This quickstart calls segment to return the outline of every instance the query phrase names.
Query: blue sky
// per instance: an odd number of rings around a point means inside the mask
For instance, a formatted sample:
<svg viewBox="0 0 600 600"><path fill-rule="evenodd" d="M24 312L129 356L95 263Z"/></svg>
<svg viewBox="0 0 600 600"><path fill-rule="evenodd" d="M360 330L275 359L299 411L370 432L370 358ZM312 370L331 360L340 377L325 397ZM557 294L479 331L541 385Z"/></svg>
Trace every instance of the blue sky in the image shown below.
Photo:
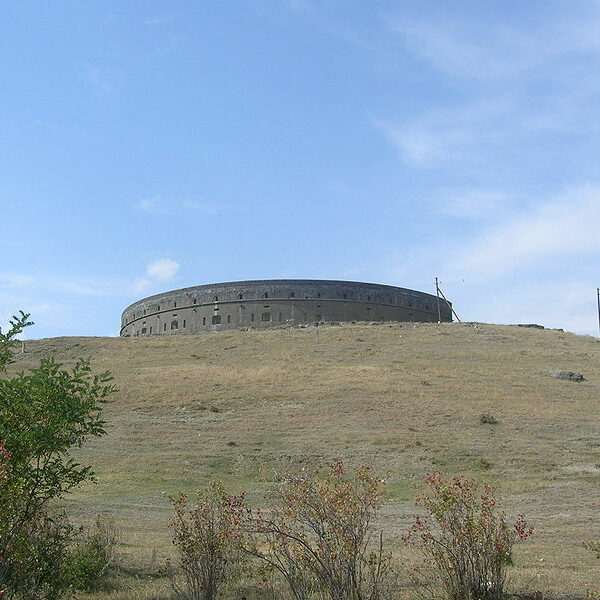
<svg viewBox="0 0 600 600"><path fill-rule="evenodd" d="M501 323L534 322L582 333L596 333L595 287L600 284L600 4L597 0L445 2L436 1L280 0L35 2L4 3L0 10L4 33L0 41L0 200L1 204L0 323L20 308L31 312L36 323L27 336L117 335L122 308L140 297L174 288L220 281L263 278L328 278L370 281L432 291L436 275L462 319Z"/></svg>

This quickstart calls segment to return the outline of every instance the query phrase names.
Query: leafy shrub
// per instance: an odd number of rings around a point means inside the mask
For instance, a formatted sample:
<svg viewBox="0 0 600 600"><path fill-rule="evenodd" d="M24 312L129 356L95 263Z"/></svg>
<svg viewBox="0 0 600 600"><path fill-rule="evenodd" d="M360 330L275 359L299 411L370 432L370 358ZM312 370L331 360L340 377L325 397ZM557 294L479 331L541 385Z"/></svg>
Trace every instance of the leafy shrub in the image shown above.
<svg viewBox="0 0 600 600"><path fill-rule="evenodd" d="M69 455L69 450L91 436L101 436L104 432L100 409L113 389L110 373L93 374L88 360L79 360L70 371L51 359L43 360L38 367L11 377L6 376L6 367L12 360L17 335L30 324L27 314L21 312L19 317L13 317L8 331L0 335L0 590L5 598L45 598L52 600L68 592L71 585L65 566L74 531L64 516L50 516L49 504L94 475L89 467L78 464Z"/></svg>
<svg viewBox="0 0 600 600"><path fill-rule="evenodd" d="M97 588L101 582L102 578L113 563L115 556L115 551L118 535L113 521L98 517L92 529L81 535L70 552L65 567L69 580L74 589L90 591Z"/></svg>
<svg viewBox="0 0 600 600"><path fill-rule="evenodd" d="M479 457L477 460L477 467L482 470L488 470L492 467L492 463L488 460L483 457Z"/></svg>
<svg viewBox="0 0 600 600"><path fill-rule="evenodd" d="M427 517L417 517L409 532L404 537L405 541L417 544L425 555L427 568L443 588L448 600L501 600L504 596L507 567L512 566L512 548L516 542L527 540L534 532L521 514L511 526L507 523L505 513L497 510L494 488L485 484L480 494L474 481L461 477L445 480L440 472L433 472L426 477L428 493L419 497L416 503L427 511Z"/></svg>
<svg viewBox="0 0 600 600"><path fill-rule="evenodd" d="M481 424L489 424L494 425L499 423L498 419L496 419L493 415L487 414L481 414L479 420Z"/></svg>
<svg viewBox="0 0 600 600"><path fill-rule="evenodd" d="M14 533L7 562L9 566L5 584L6 598L56 600L71 591L71 581L65 568L69 545L74 534L73 529L64 515L51 516L39 510L28 522L22 523Z"/></svg>
<svg viewBox="0 0 600 600"><path fill-rule="evenodd" d="M371 544L372 520L380 505L382 480L375 478L368 468L359 468L353 476L346 475L342 463L335 463L324 478L317 472L304 470L299 474L286 478L276 495L275 504L266 517L258 513L255 521L262 545L253 549L252 553L265 561L285 578L291 593L296 600L305 600L315 592L331 600L378 600L384 597L391 556L383 551L383 541L381 535L374 549Z"/></svg>
<svg viewBox="0 0 600 600"><path fill-rule="evenodd" d="M600 542L599 542L595 540L589 540L585 542L584 542L583 546L587 549L593 552L593 553L597 556L595 557L600 559Z"/></svg>
<svg viewBox="0 0 600 600"><path fill-rule="evenodd" d="M246 513L243 496L228 495L220 484L212 483L208 491L198 493L196 505L191 507L188 498L184 493L170 500L174 509L174 515L170 525L174 534L173 542L179 554L178 566L183 576L183 584L179 583L176 574L172 574L171 579L174 590L180 597L192 600L214 600L225 582L234 574L241 561L241 540L243 533L243 524Z"/></svg>

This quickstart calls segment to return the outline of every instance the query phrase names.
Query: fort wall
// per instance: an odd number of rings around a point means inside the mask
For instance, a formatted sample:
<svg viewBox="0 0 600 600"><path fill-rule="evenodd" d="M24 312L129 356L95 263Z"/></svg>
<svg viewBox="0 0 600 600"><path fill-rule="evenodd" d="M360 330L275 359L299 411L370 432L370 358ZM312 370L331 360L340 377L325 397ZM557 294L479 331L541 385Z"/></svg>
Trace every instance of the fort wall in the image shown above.
<svg viewBox="0 0 600 600"><path fill-rule="evenodd" d="M122 313L120 336L133 336L195 334L239 328L258 328L326 322L376 321L397 321L438 322L437 298L433 295L400 287L368 283L328 280L256 280L203 285L165 292L142 299L128 306ZM451 309L445 301L440 300L441 321L452 321Z"/></svg>

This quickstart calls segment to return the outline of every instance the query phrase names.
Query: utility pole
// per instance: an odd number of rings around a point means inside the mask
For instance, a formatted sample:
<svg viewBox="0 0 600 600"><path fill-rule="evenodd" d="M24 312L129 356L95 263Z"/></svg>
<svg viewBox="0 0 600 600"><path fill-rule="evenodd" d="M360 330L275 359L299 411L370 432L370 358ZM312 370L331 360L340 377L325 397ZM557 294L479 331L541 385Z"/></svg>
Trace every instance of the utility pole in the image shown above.
<svg viewBox="0 0 600 600"><path fill-rule="evenodd" d="M451 313L451 316L453 313L459 323L463 323L456 312L454 308L448 300L442 290L440 289L438 280L436 277L436 286L438 309L438 313L439 323L441 323L440 302L440 298L443 299Z"/></svg>
<svg viewBox="0 0 600 600"><path fill-rule="evenodd" d="M599 331L599 338L600 336L600 288L597 288L597 301L598 313Z"/></svg>
<svg viewBox="0 0 600 600"><path fill-rule="evenodd" d="M438 324L441 323L441 318L440 297L440 293L439 288L438 279L436 276L435 281L437 300L437 304L438 320ZM600 295L599 297L599 303L600 301Z"/></svg>

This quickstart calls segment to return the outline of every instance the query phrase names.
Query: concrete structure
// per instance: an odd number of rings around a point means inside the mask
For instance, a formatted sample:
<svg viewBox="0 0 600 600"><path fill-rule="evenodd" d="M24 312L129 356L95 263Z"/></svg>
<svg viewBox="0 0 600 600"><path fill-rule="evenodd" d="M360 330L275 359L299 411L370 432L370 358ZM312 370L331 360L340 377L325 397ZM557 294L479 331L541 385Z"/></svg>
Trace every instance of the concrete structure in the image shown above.
<svg viewBox="0 0 600 600"><path fill-rule="evenodd" d="M165 292L137 301L125 309L122 315L120 336L133 336L193 334L246 327L260 328L287 325L297 325L321 322L376 321L399 321L436 322L438 318L437 297L430 294L393 286L357 282L326 280L256 280L203 285ZM451 308L441 299L440 304L442 321L452 321Z"/></svg>

